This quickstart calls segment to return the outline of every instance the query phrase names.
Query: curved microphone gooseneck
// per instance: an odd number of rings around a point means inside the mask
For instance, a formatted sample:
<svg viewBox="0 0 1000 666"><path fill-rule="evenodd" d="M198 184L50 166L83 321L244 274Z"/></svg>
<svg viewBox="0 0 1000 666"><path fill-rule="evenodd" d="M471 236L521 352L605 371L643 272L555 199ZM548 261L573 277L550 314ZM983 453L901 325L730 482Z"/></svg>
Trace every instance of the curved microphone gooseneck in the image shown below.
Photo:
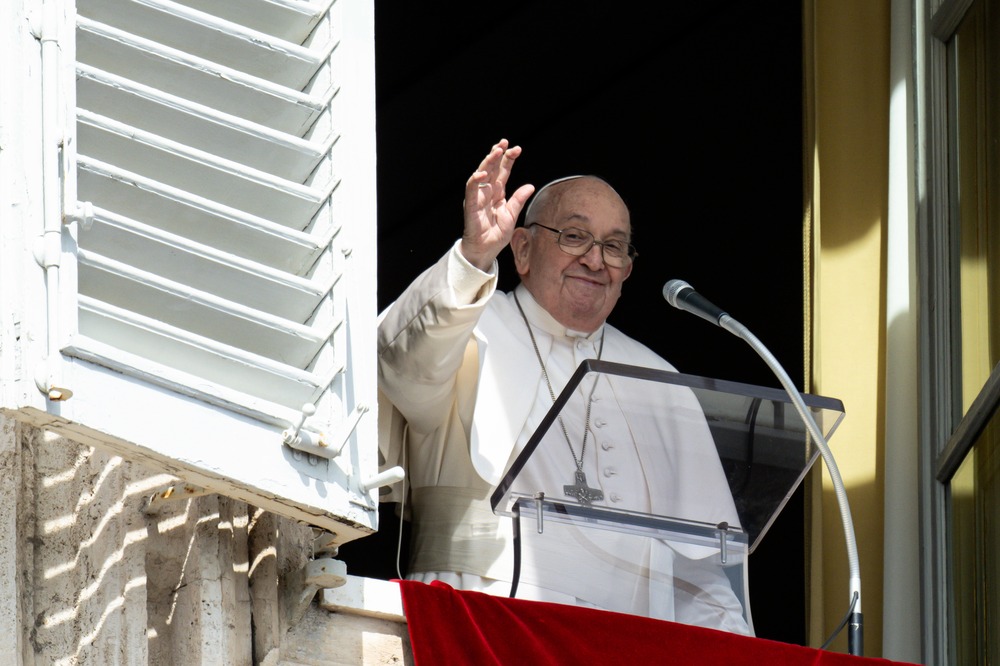
<svg viewBox="0 0 1000 666"><path fill-rule="evenodd" d="M719 326L746 341L763 359L779 379L820 450L832 479L843 524L848 553L850 602L848 637L848 650L851 655L861 656L863 652L863 618L861 608L861 583L859 562L853 524L846 491L836 463L826 440L808 409L801 395L785 371L766 347L743 325L699 294L686 282L675 279L667 282L663 288L663 294L668 303L674 307L691 313Z"/></svg>

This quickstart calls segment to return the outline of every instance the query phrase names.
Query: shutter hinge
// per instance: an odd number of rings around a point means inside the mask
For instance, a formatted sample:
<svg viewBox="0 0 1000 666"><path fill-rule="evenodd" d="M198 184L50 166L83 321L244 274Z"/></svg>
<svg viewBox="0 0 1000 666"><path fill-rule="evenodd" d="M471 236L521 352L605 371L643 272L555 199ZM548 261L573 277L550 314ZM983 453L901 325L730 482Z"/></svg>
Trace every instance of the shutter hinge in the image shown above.
<svg viewBox="0 0 1000 666"><path fill-rule="evenodd" d="M368 407L362 404L358 405L338 432L329 437L324 433L303 428L306 418L315 414L316 408L312 403L306 403L302 409L300 418L294 428L283 432L283 443L291 448L329 460L338 457L355 430L362 416L369 411Z"/></svg>

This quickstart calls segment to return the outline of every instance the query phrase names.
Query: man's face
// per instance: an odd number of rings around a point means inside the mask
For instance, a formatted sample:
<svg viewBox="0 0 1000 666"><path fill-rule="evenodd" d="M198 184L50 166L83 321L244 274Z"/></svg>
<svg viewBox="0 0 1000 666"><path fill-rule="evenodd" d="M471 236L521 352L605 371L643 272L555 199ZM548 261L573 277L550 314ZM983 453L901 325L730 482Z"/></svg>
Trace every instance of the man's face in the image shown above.
<svg viewBox="0 0 1000 666"><path fill-rule="evenodd" d="M600 245L595 245L583 256L573 256L559 247L557 234L537 226L517 229L511 243L517 269L522 281L537 302L562 324L570 329L588 332L594 331L605 321L620 297L622 284L631 272L632 264L619 268L605 265ZM580 178L553 186L550 203L525 224L536 222L559 230L574 227L590 232L599 242L615 238L629 242L631 230L628 211L623 201L611 187L601 181L589 178Z"/></svg>

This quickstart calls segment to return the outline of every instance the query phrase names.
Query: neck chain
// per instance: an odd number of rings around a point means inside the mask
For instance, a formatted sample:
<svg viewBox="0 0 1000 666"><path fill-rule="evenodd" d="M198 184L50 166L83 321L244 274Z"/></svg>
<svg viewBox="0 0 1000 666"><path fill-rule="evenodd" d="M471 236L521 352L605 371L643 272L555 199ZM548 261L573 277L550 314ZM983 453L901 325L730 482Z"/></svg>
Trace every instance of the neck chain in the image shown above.
<svg viewBox="0 0 1000 666"><path fill-rule="evenodd" d="M599 501L603 499L603 493L600 489L589 487L583 469L583 461L589 432L593 389L586 405L584 431L580 455L577 457L561 414L557 417L566 442L575 463L575 484L564 485L564 493L569 496L577 498L581 503L589 504L593 501ZM514 299L520 313L528 331L531 342L537 358L551 398L554 404L556 396L550 380L535 337L531 326L515 292ZM604 330L602 329L601 337L598 351L597 360L601 359L603 353L604 339Z"/></svg>

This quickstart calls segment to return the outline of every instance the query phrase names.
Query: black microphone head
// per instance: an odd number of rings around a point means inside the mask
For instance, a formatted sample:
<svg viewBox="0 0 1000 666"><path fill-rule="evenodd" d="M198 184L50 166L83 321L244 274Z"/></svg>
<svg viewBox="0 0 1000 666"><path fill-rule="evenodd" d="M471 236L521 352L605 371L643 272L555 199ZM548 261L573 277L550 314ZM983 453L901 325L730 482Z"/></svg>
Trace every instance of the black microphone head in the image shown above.
<svg viewBox="0 0 1000 666"><path fill-rule="evenodd" d="M671 279L663 286L663 295L667 302L674 307L680 307L677 298L682 291L686 289L694 290L689 283L679 279Z"/></svg>
<svg viewBox="0 0 1000 666"><path fill-rule="evenodd" d="M663 289L664 297L670 305L676 308L687 311L717 325L722 325L721 318L727 316L725 312L710 302L693 289L688 283L682 280L675 279L667 282Z"/></svg>

